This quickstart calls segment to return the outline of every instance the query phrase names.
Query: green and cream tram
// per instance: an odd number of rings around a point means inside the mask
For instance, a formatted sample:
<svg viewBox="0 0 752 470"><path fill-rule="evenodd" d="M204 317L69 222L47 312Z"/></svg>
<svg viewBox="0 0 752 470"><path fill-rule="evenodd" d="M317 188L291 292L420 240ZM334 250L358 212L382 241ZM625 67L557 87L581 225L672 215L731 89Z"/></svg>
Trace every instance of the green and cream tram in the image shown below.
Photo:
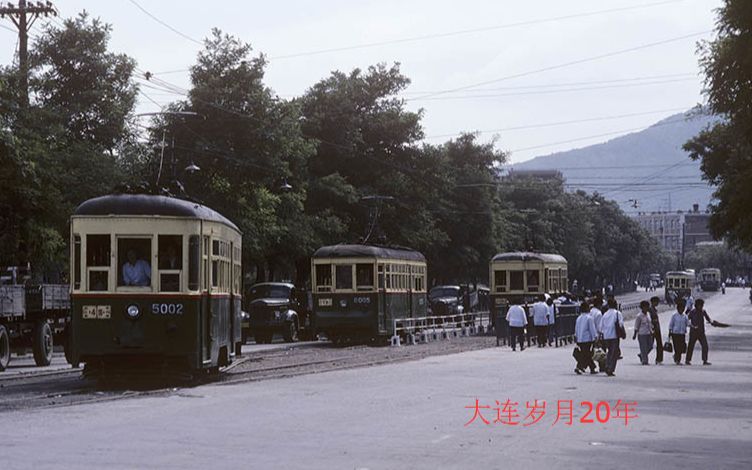
<svg viewBox="0 0 752 470"><path fill-rule="evenodd" d="M514 301L534 300L543 293L555 294L567 291L568 285L567 261L562 255L528 252L510 252L497 254L490 262L490 271L489 275L492 303L494 311L501 305Z"/></svg>
<svg viewBox="0 0 752 470"><path fill-rule="evenodd" d="M680 298L686 298L690 295L692 290L695 286L696 279L695 272L691 270L686 270L682 271L670 271L665 274L665 296L667 303Z"/></svg>
<svg viewBox="0 0 752 470"><path fill-rule="evenodd" d="M716 268L704 268L699 271L698 278L700 286L703 291L718 291L721 286L721 273L720 269Z"/></svg>
<svg viewBox="0 0 752 470"><path fill-rule="evenodd" d="M152 368L183 370L214 370L230 362L241 344L241 233L235 225L220 214L199 204L169 197L150 195L110 195L89 200L80 205L71 218L72 363L86 362L86 373L125 369L143 371Z"/></svg>
<svg viewBox="0 0 752 470"><path fill-rule="evenodd" d="M369 339L392 336L394 320L426 316L427 305L426 283L427 267L425 258L421 253L409 249L347 244L321 247L312 255L312 278L314 321L316 331L321 332L334 342L347 339Z"/></svg>

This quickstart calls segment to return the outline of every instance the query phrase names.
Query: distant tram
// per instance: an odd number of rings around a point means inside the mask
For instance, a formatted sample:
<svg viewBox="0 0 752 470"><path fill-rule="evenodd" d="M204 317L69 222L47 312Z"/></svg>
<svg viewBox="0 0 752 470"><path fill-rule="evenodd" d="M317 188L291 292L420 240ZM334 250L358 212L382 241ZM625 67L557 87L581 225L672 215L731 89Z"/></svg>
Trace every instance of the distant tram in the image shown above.
<svg viewBox="0 0 752 470"><path fill-rule="evenodd" d="M568 285L568 262L563 256L556 254L525 252L509 252L497 254L490 262L490 271L489 275L492 303L494 310L499 306L512 301L532 300L544 293L554 294L567 291Z"/></svg>
<svg viewBox="0 0 752 470"><path fill-rule="evenodd" d="M312 256L312 277L314 324L317 332L322 332L332 341L336 343L349 339L357 340L383 338L394 334L393 325L394 319L422 317L426 315L427 305L426 283L427 267L425 255L410 249L363 245L342 245L320 247Z"/></svg>
<svg viewBox="0 0 752 470"><path fill-rule="evenodd" d="M562 255L527 252L510 252L498 254L491 259L490 266L491 295L496 298L508 298L512 297L533 298L543 293L556 293L565 292L568 287L567 261Z"/></svg>
<svg viewBox="0 0 752 470"><path fill-rule="evenodd" d="M684 270L686 271L670 271L665 274L665 297L667 301L671 301L671 294L673 293L676 299L689 296L695 285L696 280L694 271Z"/></svg>
<svg viewBox="0 0 752 470"><path fill-rule="evenodd" d="M85 362L85 374L128 371L138 373L153 369L166 370L211 371L229 363L241 347L241 233L234 224L217 212L196 203L168 197L149 195L110 195L89 200L80 205L71 218L72 363Z"/></svg>
<svg viewBox="0 0 752 470"><path fill-rule="evenodd" d="M698 277L700 288L704 291L717 291L720 289L721 281L721 273L720 269L714 268L705 268L700 270Z"/></svg>

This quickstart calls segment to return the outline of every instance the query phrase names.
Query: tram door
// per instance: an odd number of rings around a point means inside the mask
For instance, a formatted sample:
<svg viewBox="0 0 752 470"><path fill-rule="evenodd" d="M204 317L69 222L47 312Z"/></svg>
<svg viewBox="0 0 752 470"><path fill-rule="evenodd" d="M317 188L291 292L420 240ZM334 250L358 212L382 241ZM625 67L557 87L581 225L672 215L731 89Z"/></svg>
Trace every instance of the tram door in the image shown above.
<svg viewBox="0 0 752 470"><path fill-rule="evenodd" d="M230 279L229 283L230 289L229 316L228 320L230 324L230 333L228 341L228 349L230 355L234 354L235 332L238 325L236 325L236 318L235 297L237 296L235 284L236 256L237 258L234 248L234 243L230 241Z"/></svg>
<svg viewBox="0 0 752 470"><path fill-rule="evenodd" d="M410 312L410 317L415 317L415 309L413 295L414 284L412 272L413 267L407 264L406 269L406 274L405 276L407 284L408 308L409 314Z"/></svg>
<svg viewBox="0 0 752 470"><path fill-rule="evenodd" d="M202 308L201 329L202 348L204 361L211 360L211 329L212 307L210 271L210 241L208 236L203 236L202 264L203 268L203 288L205 289L206 295L204 302L204 308Z"/></svg>
<svg viewBox="0 0 752 470"><path fill-rule="evenodd" d="M385 264L378 264L378 271L377 275L378 279L378 315L379 331L386 331L386 314L387 308L386 283L387 282L386 278L389 274L385 273Z"/></svg>

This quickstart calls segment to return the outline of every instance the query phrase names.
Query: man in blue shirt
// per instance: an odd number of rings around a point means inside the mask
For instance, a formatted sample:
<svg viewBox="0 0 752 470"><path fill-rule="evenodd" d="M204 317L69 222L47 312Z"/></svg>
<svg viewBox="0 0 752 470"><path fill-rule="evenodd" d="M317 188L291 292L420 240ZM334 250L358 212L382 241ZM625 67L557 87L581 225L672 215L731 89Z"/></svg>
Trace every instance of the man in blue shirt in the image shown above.
<svg viewBox="0 0 752 470"><path fill-rule="evenodd" d="M547 333L549 321L549 309L544 296L540 296L537 302L532 305L532 314L537 340L538 347L544 347L547 341Z"/></svg>
<svg viewBox="0 0 752 470"><path fill-rule="evenodd" d="M580 309L580 314L576 320L575 329L575 338L580 351L577 361L577 366L574 373L581 374L587 366L590 368L590 374L596 374L595 365L593 361L593 345L598 335L594 320L589 311L589 306L587 302L582 302Z"/></svg>
<svg viewBox="0 0 752 470"><path fill-rule="evenodd" d="M136 251L130 248L127 252L127 260L122 269L122 273L123 285L128 286L150 286L151 282L151 268L148 262L137 258Z"/></svg>

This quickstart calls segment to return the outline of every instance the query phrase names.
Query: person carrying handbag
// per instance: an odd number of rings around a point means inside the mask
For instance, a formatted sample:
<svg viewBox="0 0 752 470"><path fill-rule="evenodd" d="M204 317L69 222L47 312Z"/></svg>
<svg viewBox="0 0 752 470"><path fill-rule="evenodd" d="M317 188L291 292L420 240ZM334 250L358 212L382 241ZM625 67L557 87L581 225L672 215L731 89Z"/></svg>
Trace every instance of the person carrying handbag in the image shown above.
<svg viewBox="0 0 752 470"><path fill-rule="evenodd" d="M633 340L639 338L639 343L640 351L639 355L642 365L649 365L649 353L652 349L654 338L653 324L649 316L650 302L643 300L640 304L641 313L636 316L634 327Z"/></svg>
<svg viewBox="0 0 752 470"><path fill-rule="evenodd" d="M686 349L686 333L689 321L687 316L684 312L685 307L684 300L677 301L676 309L671 318L669 324L669 333L673 346L674 351L673 355L674 361L676 365L682 365L681 361L682 355Z"/></svg>
<svg viewBox="0 0 752 470"><path fill-rule="evenodd" d="M602 326L602 338L607 351L606 364L606 374L609 376L615 376L615 370L620 350L619 345L620 339L626 338L626 333L622 313L616 309L618 305L614 298L609 298L608 303L608 309L603 315L601 320Z"/></svg>

